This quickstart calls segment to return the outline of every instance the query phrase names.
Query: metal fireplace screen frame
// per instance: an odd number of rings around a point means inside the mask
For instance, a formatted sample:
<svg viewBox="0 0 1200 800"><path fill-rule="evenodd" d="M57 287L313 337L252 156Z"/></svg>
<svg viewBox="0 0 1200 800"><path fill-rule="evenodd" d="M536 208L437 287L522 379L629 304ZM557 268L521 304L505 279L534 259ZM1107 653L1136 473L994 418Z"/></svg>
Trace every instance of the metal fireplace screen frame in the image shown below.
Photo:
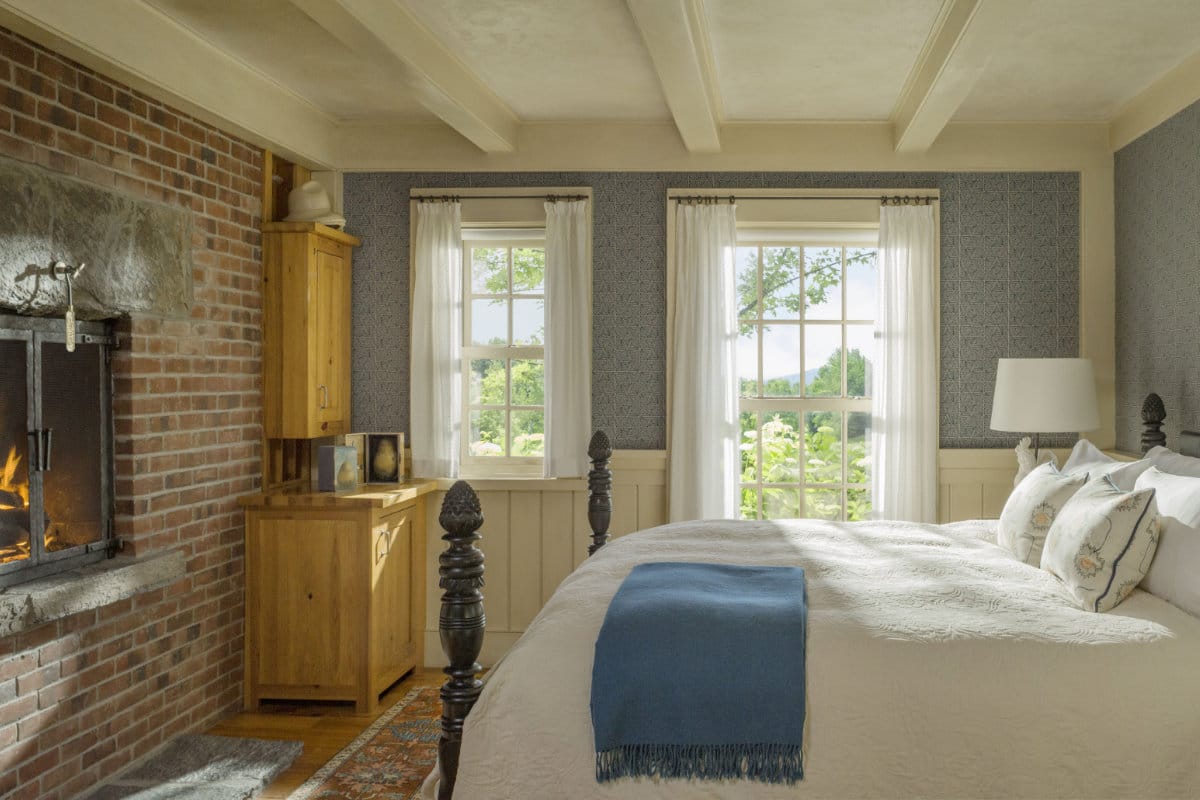
<svg viewBox="0 0 1200 800"><path fill-rule="evenodd" d="M64 320L0 314L0 348L8 381L0 380L0 387L18 382L22 367L25 375L24 421L18 419L20 398L0 398L0 429L0 479L12 446L20 459L18 477L26 479L28 500L28 557L0 563L0 588L110 557L116 547L113 532L113 435L110 354L115 342L106 323L78 322L75 352L66 352ZM60 515L64 503L83 509L86 522L65 524L62 530L72 534L57 537L54 547L47 547L46 530L60 521L49 517L52 508ZM73 542L79 530L90 531L85 541ZM11 491L0 497L10 503L14 496ZM24 365L19 364L21 349L24 353ZM8 519L16 519L10 507ZM59 433L53 431L55 416Z"/></svg>

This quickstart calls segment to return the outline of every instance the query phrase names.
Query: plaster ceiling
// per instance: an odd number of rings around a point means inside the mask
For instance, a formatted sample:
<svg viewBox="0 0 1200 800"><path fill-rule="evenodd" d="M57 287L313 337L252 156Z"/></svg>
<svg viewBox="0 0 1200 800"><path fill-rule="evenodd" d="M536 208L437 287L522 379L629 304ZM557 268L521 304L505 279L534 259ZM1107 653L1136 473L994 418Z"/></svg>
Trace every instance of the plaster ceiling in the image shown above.
<svg viewBox="0 0 1200 800"><path fill-rule="evenodd" d="M102 0L0 0L0 19L55 47L64 42L93 68L108 65L135 84L234 123L233 128L326 164L349 129L378 131L383 142L419 125L428 137L452 130L484 154L519 152L521 139L539 123L562 123L549 131L611 130L595 124L674 126L686 153L721 153L725 126L839 122L890 125L896 153L926 153L951 122L1098 123L1135 131L1128 109L1169 102L1177 110L1200 96L1200 0Z"/></svg>

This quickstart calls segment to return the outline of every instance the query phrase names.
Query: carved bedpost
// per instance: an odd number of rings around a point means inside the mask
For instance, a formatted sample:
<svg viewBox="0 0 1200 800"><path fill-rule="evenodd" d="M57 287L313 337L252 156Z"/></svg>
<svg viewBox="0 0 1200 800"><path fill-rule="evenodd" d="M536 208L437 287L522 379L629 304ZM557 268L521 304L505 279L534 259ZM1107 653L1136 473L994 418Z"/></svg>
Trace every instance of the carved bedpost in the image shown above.
<svg viewBox="0 0 1200 800"><path fill-rule="evenodd" d="M1144 429L1141 438L1141 451L1143 455L1154 446L1166 446L1166 437L1161 428L1163 422L1166 418L1166 412L1162 399L1155 393L1150 393L1145 398L1141 411Z"/></svg>
<svg viewBox="0 0 1200 800"><path fill-rule="evenodd" d="M439 624L440 640L450 665L443 670L449 677L440 692L443 706L438 754L440 774L438 800L450 800L456 779L464 720L480 694L482 682L475 677L482 668L477 661L484 637L485 619L481 589L484 583L484 555L474 544L480 537L477 532L484 520L478 498L469 484L460 480L453 485L445 497L438 522L448 532L442 537L449 545L439 558L440 587L444 589Z"/></svg>
<svg viewBox="0 0 1200 800"><path fill-rule="evenodd" d="M590 441L588 451L593 467L588 476L589 499L588 504L588 519L592 534L592 541L588 549L589 557L607 543L612 510L611 494L612 482L612 472L607 468L612 451L607 435L602 431L596 431Z"/></svg>

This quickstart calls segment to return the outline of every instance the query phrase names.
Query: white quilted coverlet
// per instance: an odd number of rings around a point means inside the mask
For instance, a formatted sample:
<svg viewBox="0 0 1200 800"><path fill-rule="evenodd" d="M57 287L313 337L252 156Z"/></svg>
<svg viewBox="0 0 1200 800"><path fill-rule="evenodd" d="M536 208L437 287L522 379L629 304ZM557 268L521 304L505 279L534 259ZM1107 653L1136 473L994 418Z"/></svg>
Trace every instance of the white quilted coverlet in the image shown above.
<svg viewBox="0 0 1200 800"><path fill-rule="evenodd" d="M665 525L613 541L568 578L491 676L465 727L456 800L618 798L629 800L668 798L1001 798L1200 797L1200 621L1140 590L1109 614L1080 611L1057 579L994 545L994 521L941 526L900 523L743 522L711 521ZM594 644L610 598L635 563L660 560L804 566L809 604L806 779L795 787L739 782L629 780L603 785L595 783L589 697ZM729 685L740 683L735 654L730 653ZM787 665L780 665L779 681L792 676Z"/></svg>

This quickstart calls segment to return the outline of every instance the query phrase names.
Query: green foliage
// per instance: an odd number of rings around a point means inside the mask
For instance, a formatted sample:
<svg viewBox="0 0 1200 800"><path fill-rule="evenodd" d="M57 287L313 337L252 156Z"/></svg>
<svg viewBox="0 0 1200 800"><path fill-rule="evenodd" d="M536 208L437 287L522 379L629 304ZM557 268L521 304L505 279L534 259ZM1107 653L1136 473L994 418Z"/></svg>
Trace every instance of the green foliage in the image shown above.
<svg viewBox="0 0 1200 800"><path fill-rule="evenodd" d="M762 284L761 309L759 299L756 248L739 248L737 294L741 335L749 335L754 329L745 319L799 318L801 306L801 276L803 272L803 297L809 308L826 302L830 289L838 286L842 279L842 248L762 247ZM873 263L876 256L873 250L847 248L846 265Z"/></svg>
<svg viewBox="0 0 1200 800"><path fill-rule="evenodd" d="M470 450L473 455L504 456L507 443L504 411L500 409L482 409L473 411ZM471 361L472 403L492 405L504 405L507 392L505 362L501 359L476 359ZM512 406L544 406L544 361L529 359L515 359L510 362ZM544 412L539 408L513 411L511 415L512 457L541 456L544 450Z"/></svg>

